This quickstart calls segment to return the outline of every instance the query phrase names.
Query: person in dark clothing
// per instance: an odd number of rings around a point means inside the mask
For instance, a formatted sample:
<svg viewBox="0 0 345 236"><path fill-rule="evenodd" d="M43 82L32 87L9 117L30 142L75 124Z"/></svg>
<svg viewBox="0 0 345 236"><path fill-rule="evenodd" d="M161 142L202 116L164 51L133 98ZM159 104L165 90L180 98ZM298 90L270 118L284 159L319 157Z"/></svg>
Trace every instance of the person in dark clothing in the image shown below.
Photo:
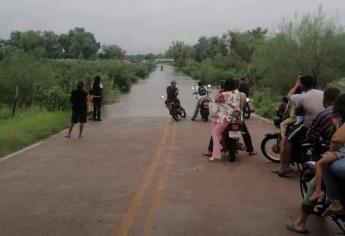
<svg viewBox="0 0 345 236"><path fill-rule="evenodd" d="M180 102L178 98L177 99L178 93L178 88L176 86L176 81L171 81L171 85L166 88L167 98L165 102L166 105L169 110L170 113L171 111L171 105L172 103L179 104Z"/></svg>
<svg viewBox="0 0 345 236"><path fill-rule="evenodd" d="M70 100L72 104L72 113L71 122L68 133L65 137L67 138L71 138L71 133L75 124L80 122L79 137L81 139L84 126L84 125L87 121L87 95L86 91L83 90L84 86L83 82L81 80L77 85L77 89L76 89L71 92L71 96Z"/></svg>
<svg viewBox="0 0 345 236"><path fill-rule="evenodd" d="M239 91L244 93L246 96L247 98L249 95L249 85L246 81L246 79L242 77L239 82Z"/></svg>
<svg viewBox="0 0 345 236"><path fill-rule="evenodd" d="M101 116L102 97L102 91L103 89L101 83L101 79L99 75L98 74L95 78L93 85L92 92L94 106L93 113L93 120L96 121L102 121Z"/></svg>

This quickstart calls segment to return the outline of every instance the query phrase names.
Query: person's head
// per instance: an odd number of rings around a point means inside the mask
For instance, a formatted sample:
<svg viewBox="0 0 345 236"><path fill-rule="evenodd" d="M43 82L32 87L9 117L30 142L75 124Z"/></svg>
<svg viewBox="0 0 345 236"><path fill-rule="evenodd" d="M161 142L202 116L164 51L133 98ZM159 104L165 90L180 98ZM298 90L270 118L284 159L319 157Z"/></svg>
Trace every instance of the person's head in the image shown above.
<svg viewBox="0 0 345 236"><path fill-rule="evenodd" d="M240 81L245 82L246 80L246 78L242 77L241 76Z"/></svg>
<svg viewBox="0 0 345 236"><path fill-rule="evenodd" d="M302 91L307 91L314 88L315 81L313 77L308 75L304 75L299 78L301 86L300 87Z"/></svg>
<svg viewBox="0 0 345 236"><path fill-rule="evenodd" d="M334 114L335 114L340 117L340 118L344 120L345 118L345 94L342 94L338 96L335 102L334 107Z"/></svg>
<svg viewBox="0 0 345 236"><path fill-rule="evenodd" d="M203 82L201 81L199 81L198 84L198 86L203 86Z"/></svg>
<svg viewBox="0 0 345 236"><path fill-rule="evenodd" d="M172 80L171 83L172 86L175 87L176 87L176 83L177 84L175 80Z"/></svg>
<svg viewBox="0 0 345 236"><path fill-rule="evenodd" d="M237 89L237 84L235 80L233 79L229 79L225 80L223 91L232 91Z"/></svg>
<svg viewBox="0 0 345 236"><path fill-rule="evenodd" d="M235 80L236 88L237 89L239 89L240 85L240 81L236 79L233 80Z"/></svg>
<svg viewBox="0 0 345 236"><path fill-rule="evenodd" d="M93 85L94 89L96 87L100 87L101 81L101 79L99 75L98 75L96 76L95 76Z"/></svg>
<svg viewBox="0 0 345 236"><path fill-rule="evenodd" d="M334 105L335 101L339 95L340 94L340 90L336 88L328 88L324 91L323 104L325 108L326 108Z"/></svg>
<svg viewBox="0 0 345 236"><path fill-rule="evenodd" d="M77 84L77 89L79 90L83 90L84 86L84 83L81 81L80 80Z"/></svg>

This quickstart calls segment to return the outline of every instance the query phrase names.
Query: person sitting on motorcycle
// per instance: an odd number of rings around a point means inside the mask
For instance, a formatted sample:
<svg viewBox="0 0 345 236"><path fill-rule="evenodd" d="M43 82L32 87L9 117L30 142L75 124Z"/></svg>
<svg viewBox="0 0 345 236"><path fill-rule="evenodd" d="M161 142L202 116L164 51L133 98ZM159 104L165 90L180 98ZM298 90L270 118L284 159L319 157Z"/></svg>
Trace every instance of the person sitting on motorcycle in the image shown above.
<svg viewBox="0 0 345 236"><path fill-rule="evenodd" d="M195 117L196 118L199 111L202 100L206 98L208 94L208 92L206 88L201 81L199 81L195 92L193 93L196 94L197 94L197 102L195 110L192 118L190 119L193 121L195 121Z"/></svg>
<svg viewBox="0 0 345 236"><path fill-rule="evenodd" d="M316 162L315 177L316 181L316 185L315 190L311 197L310 196L310 201L316 201L323 196L322 185L323 168L330 165L335 161L340 159L345 158L345 140L344 142L345 136L345 94L342 94L337 100L335 104L334 111L339 117L338 128L336 132L333 136L331 140L330 151L325 154L320 160ZM333 211L340 212L345 212L340 200L336 200L332 202L330 207Z"/></svg>
<svg viewBox="0 0 345 236"><path fill-rule="evenodd" d="M245 94L247 98L248 96L249 98L249 90L250 88L248 83L247 83L245 78L243 77L242 77L239 82L239 92L241 92Z"/></svg>
<svg viewBox="0 0 345 236"><path fill-rule="evenodd" d="M284 145L283 150L281 157L281 167L272 171L278 173L279 177L285 177L292 171L290 168L291 157L293 148L300 140L305 138L306 132L309 128L313 120L320 111L324 110L323 103L323 92L314 88L315 84L315 81L313 77L306 75L302 75L297 81L294 87L290 90L289 94L294 94L298 88L305 92L301 94L298 100L296 108L296 114L299 115L304 114L303 120L304 118L303 124L294 127L290 130L286 140L283 144ZM291 98L291 95L287 96Z"/></svg>
<svg viewBox="0 0 345 236"><path fill-rule="evenodd" d="M325 89L323 103L326 109L318 114L314 120L307 134L307 141L313 143L318 143L321 137L322 140L330 140L334 133L336 129L334 124L332 120L333 114L333 107L336 99L340 93L339 89L333 88ZM309 186L308 191L301 205L301 213L299 217L295 220L293 224L286 225L288 230L300 233L305 233L309 231L305 227L308 216L313 212L316 202L310 199L314 191L315 187L315 178L307 185Z"/></svg>
<svg viewBox="0 0 345 236"><path fill-rule="evenodd" d="M172 108L172 104L180 104L180 100L177 98L178 94L178 89L176 85L177 84L175 80L172 80L170 85L166 88L167 98L165 102L166 105L171 115Z"/></svg>

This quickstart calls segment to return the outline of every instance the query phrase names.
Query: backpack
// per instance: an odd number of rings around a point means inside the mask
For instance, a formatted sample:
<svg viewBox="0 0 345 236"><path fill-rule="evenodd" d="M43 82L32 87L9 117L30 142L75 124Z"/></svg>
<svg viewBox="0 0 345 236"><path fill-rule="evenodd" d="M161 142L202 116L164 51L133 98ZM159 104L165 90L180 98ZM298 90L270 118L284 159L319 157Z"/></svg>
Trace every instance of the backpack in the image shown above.
<svg viewBox="0 0 345 236"><path fill-rule="evenodd" d="M198 90L198 94L201 96L205 96L207 93L207 91L204 86L199 86Z"/></svg>

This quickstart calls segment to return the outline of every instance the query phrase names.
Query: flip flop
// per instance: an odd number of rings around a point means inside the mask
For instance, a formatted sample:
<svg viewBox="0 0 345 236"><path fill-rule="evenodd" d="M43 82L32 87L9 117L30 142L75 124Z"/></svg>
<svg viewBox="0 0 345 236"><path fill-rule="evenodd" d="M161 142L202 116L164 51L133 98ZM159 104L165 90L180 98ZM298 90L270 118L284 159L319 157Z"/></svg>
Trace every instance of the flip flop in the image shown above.
<svg viewBox="0 0 345 236"><path fill-rule="evenodd" d="M248 152L248 155L251 156L257 155L257 152L251 151L253 152Z"/></svg>
<svg viewBox="0 0 345 236"><path fill-rule="evenodd" d="M305 229L300 229L296 228L296 226L292 224L288 224L286 227L287 230L298 233L303 234L308 234L309 232L309 230Z"/></svg>
<svg viewBox="0 0 345 236"><path fill-rule="evenodd" d="M202 155L207 157L211 157L212 155L212 153L203 153Z"/></svg>
<svg viewBox="0 0 345 236"><path fill-rule="evenodd" d="M290 177L290 175L292 172L292 170L287 170L289 171L282 171L278 172L278 176L283 178L288 177Z"/></svg>

